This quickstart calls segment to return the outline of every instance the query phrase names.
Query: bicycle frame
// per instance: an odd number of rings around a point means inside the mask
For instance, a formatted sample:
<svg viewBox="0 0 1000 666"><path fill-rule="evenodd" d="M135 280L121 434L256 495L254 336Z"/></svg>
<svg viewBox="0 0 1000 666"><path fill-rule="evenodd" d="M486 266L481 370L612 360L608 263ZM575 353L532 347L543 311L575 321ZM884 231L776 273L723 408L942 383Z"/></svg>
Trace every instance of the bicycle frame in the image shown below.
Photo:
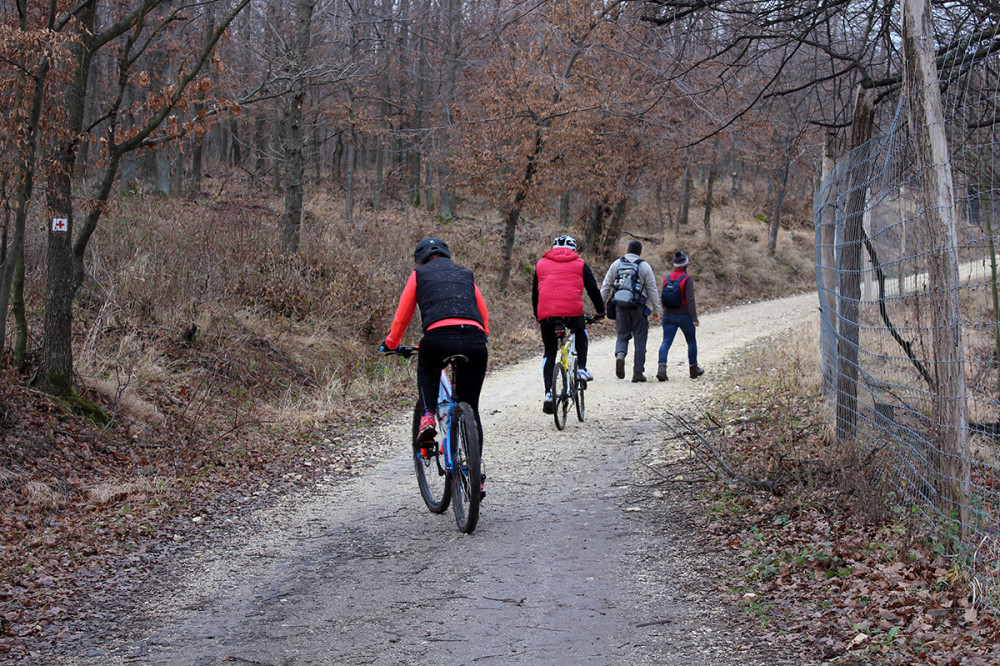
<svg viewBox="0 0 1000 666"><path fill-rule="evenodd" d="M564 328L563 339L560 345L557 362L561 364L564 369L569 372L571 366L570 361L571 356L575 351L575 334L574 332ZM558 328L557 333L558 336Z"/></svg>
<svg viewBox="0 0 1000 666"><path fill-rule="evenodd" d="M454 469L450 443L452 417L457 403L454 397L451 382L447 372L447 366L441 373L437 407L436 411L441 435L445 471L450 475Z"/></svg>

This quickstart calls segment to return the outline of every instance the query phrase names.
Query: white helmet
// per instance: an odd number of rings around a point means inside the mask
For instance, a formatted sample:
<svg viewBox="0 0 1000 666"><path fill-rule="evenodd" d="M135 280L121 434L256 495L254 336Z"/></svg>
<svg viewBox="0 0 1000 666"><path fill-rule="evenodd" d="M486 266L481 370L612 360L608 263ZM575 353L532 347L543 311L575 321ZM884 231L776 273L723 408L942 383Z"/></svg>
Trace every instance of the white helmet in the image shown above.
<svg viewBox="0 0 1000 666"><path fill-rule="evenodd" d="M563 235L556 238L553 243L553 248L566 247L573 250L577 250L577 241L571 236L567 235Z"/></svg>

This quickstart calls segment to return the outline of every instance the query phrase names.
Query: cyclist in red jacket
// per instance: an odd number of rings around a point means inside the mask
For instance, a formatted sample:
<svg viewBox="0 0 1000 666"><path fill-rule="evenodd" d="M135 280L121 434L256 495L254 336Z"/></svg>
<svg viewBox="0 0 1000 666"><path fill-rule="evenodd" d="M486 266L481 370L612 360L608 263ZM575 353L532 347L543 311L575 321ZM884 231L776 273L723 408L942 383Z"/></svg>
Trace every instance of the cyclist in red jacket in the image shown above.
<svg viewBox="0 0 1000 666"><path fill-rule="evenodd" d="M419 242L414 252L415 269L409 277L401 295L390 332L385 339L382 350L397 349L417 307L420 311L423 335L419 344L417 378L420 399L424 409L414 446L433 440L436 434L434 410L437 402L443 359L460 353L470 359L456 367L456 399L468 403L474 412L482 446L482 429L479 413L479 399L487 368L488 311L483 297L475 283L472 271L451 261L451 252L442 239L428 237Z"/></svg>
<svg viewBox="0 0 1000 666"><path fill-rule="evenodd" d="M605 315L605 305L600 293L600 288L590 268L577 252L577 242L572 236L562 235L555 239L552 247L537 263L533 278L532 299L535 317L539 322L544 349L543 375L545 390L543 409L545 413L553 413L551 368L555 360L558 342L555 333L555 320L562 317L567 323L567 328L576 333L576 349L578 361L578 375L581 380L590 381L594 378L587 368L588 340L585 325L582 293L586 290L599 318Z"/></svg>

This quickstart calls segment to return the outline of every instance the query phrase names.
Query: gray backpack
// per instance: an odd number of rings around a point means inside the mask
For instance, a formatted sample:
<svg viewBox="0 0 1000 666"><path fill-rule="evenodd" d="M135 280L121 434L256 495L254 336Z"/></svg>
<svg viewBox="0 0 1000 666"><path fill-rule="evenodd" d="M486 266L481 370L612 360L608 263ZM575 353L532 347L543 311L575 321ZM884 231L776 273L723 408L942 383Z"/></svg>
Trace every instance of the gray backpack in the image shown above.
<svg viewBox="0 0 1000 666"><path fill-rule="evenodd" d="M647 299L643 294L642 280L639 270L642 259L637 259L634 263L622 257L619 262L613 284L614 288L612 299L618 307L639 307L645 305Z"/></svg>

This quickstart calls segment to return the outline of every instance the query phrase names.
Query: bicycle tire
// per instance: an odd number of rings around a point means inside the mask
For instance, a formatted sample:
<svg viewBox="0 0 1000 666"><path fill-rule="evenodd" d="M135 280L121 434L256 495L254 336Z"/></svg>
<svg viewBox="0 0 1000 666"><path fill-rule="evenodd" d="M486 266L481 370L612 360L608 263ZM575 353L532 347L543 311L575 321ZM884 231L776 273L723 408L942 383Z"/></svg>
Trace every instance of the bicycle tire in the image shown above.
<svg viewBox="0 0 1000 666"><path fill-rule="evenodd" d="M481 494L481 448L476 419L471 406L464 402L457 405L453 416L450 439L453 467L451 478L453 506L458 529L464 533L471 533L476 527L479 517Z"/></svg>
<svg viewBox="0 0 1000 666"><path fill-rule="evenodd" d="M553 413L555 424L558 430L564 430L566 423L569 405L568 382L567 374L565 369L560 361L560 353L557 352L553 372L552 381Z"/></svg>
<svg viewBox="0 0 1000 666"><path fill-rule="evenodd" d="M577 357L574 354L571 369L572 377L571 381L573 398L578 421L583 422L585 413L585 389L586 383L580 380L578 373L579 369Z"/></svg>
<svg viewBox="0 0 1000 666"><path fill-rule="evenodd" d="M444 469L444 462L438 450L438 443L435 442L434 454L427 457L422 456L419 447L412 447L412 454L414 466L421 495L428 509L433 513L440 514L446 510L451 500L451 487ZM414 411L411 443L415 440L418 432L420 420L424 411L422 401L418 398Z"/></svg>

